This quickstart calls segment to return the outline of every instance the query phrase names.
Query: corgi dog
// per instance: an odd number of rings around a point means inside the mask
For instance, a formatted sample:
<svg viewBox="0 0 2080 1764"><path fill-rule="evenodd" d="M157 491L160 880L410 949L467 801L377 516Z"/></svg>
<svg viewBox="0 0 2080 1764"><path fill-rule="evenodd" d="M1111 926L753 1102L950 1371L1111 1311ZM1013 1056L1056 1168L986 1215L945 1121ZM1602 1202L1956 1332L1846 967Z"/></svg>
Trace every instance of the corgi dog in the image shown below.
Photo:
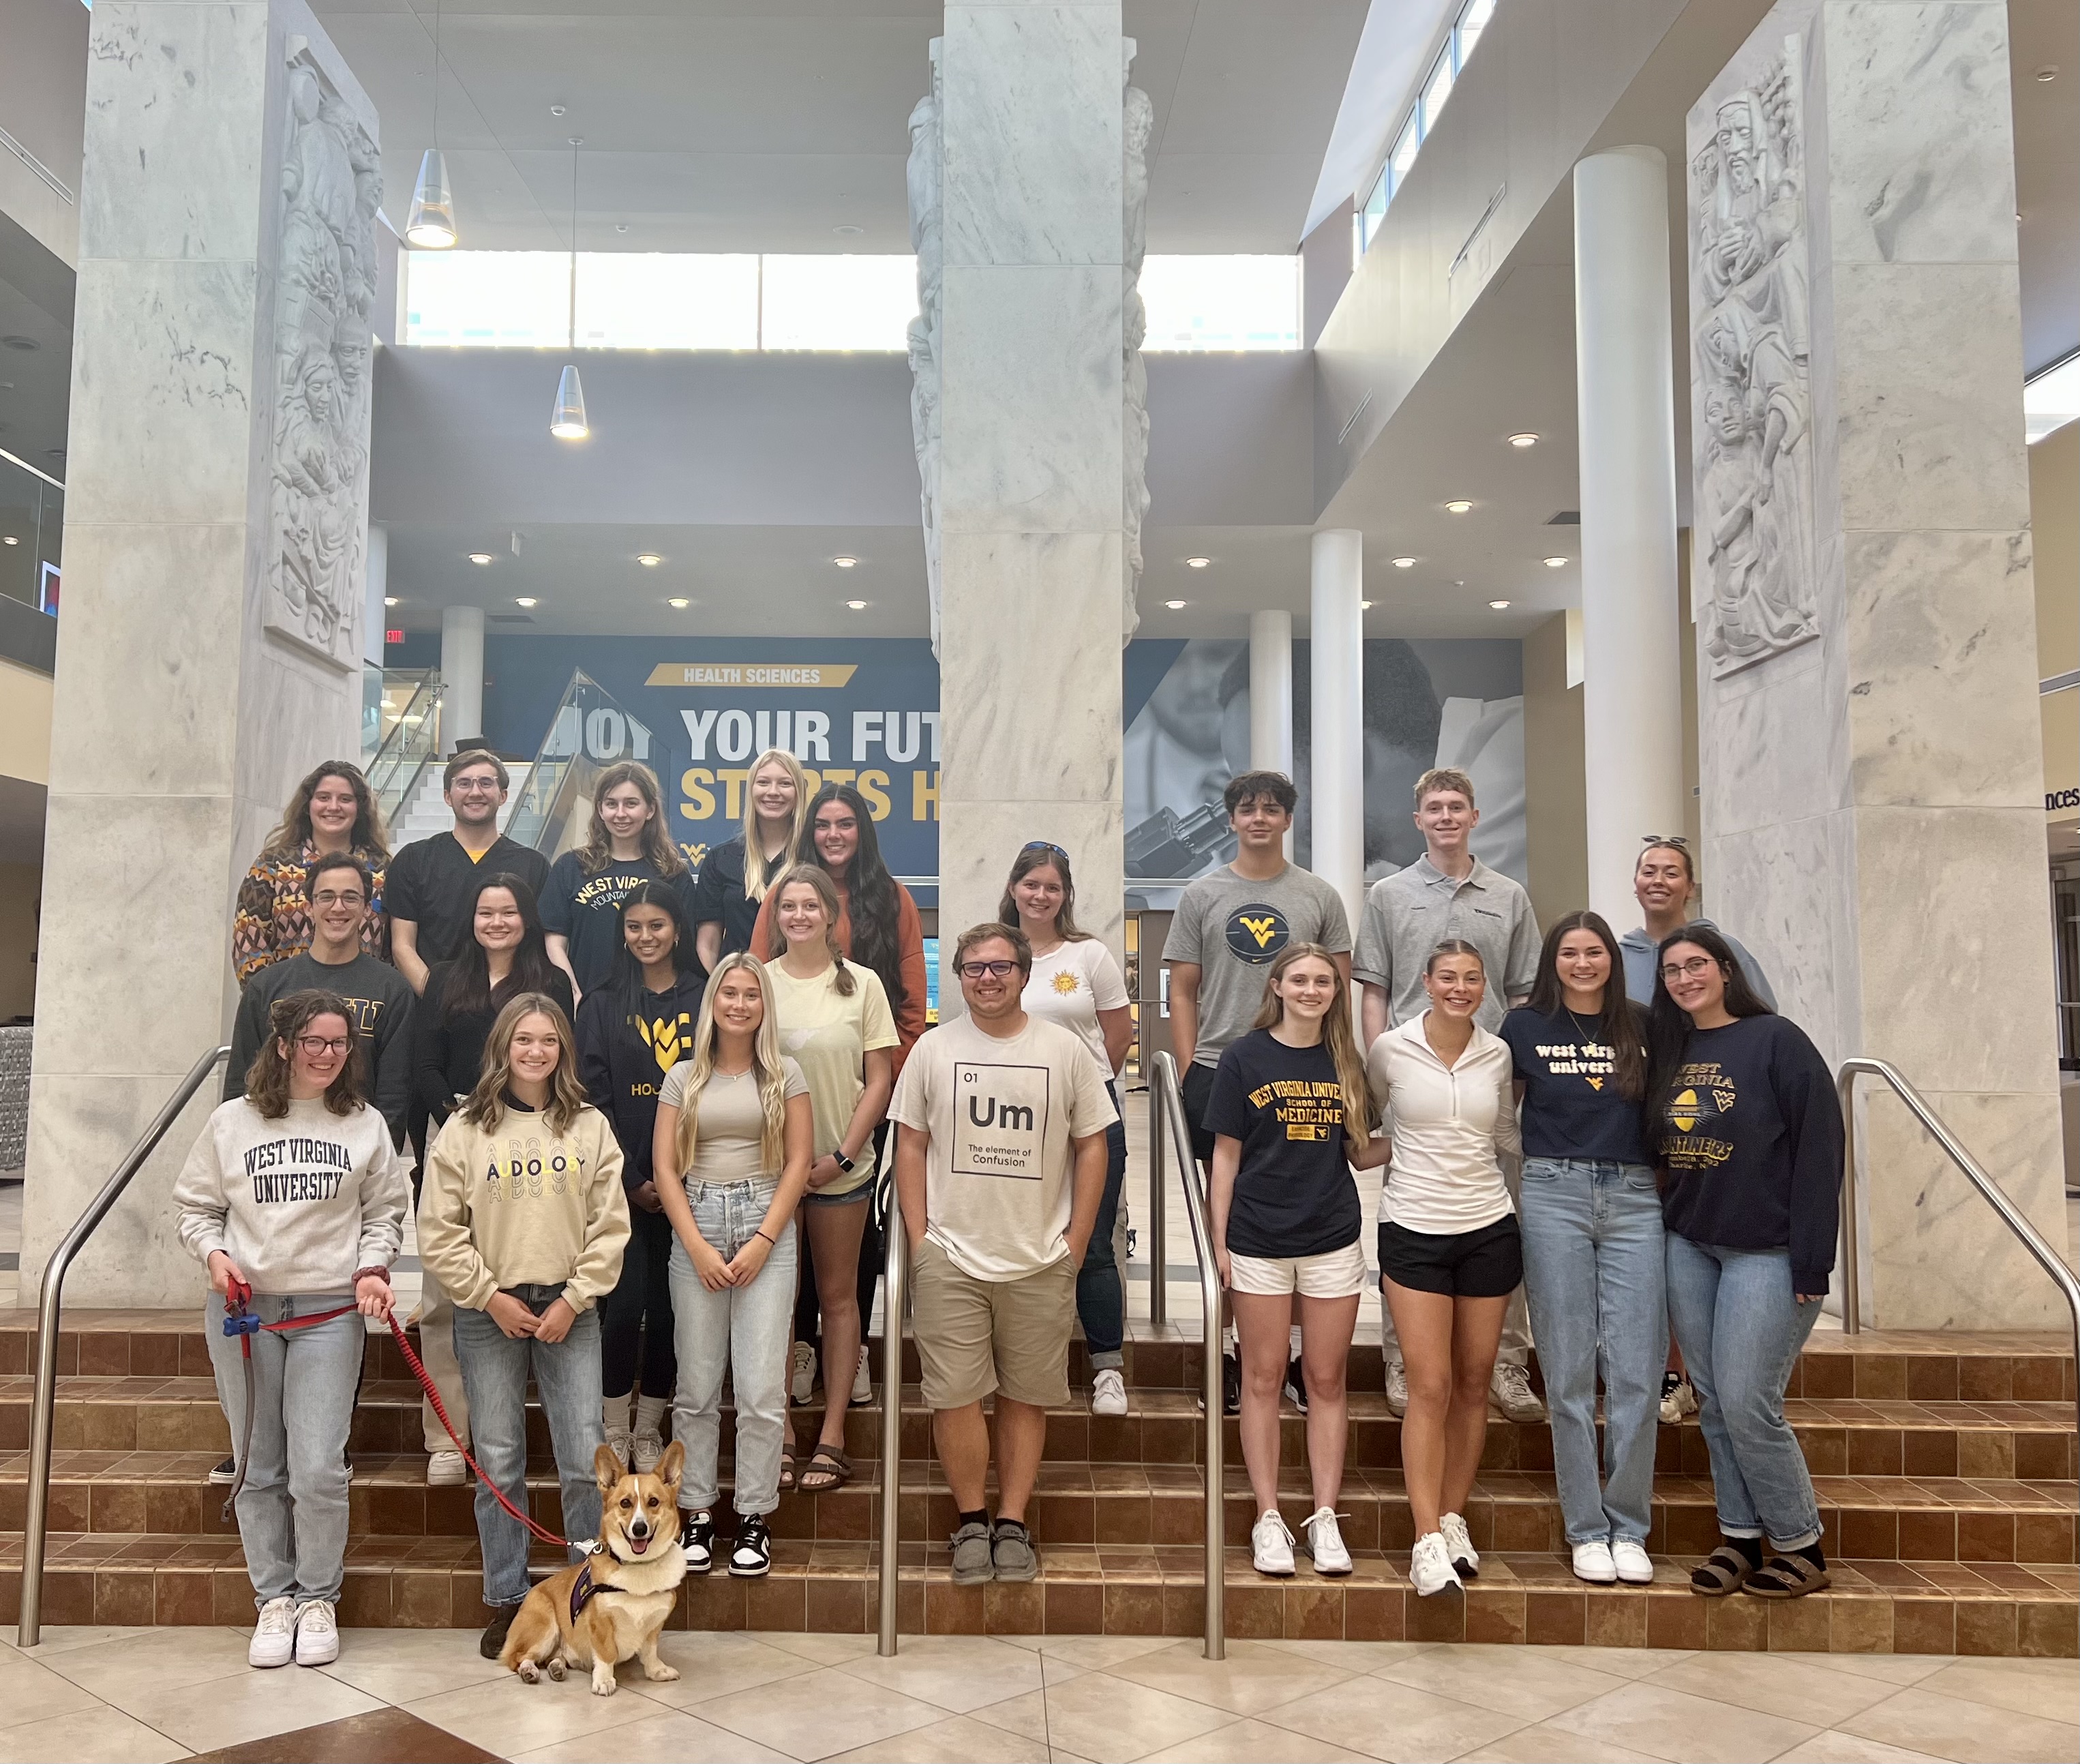
<svg viewBox="0 0 2080 1764"><path fill-rule="evenodd" d="M686 1568L678 1542L677 1499L686 1454L676 1440L666 1449L654 1473L634 1473L603 1443L595 1453L595 1472L603 1502L597 1549L584 1563L571 1566L534 1586L515 1617L500 1656L500 1663L531 1685L546 1674L560 1682L570 1667L589 1668L593 1695L608 1697L616 1691L615 1668L621 1661L638 1657L649 1681L675 1681L681 1674L657 1654L658 1636L673 1606Z"/></svg>

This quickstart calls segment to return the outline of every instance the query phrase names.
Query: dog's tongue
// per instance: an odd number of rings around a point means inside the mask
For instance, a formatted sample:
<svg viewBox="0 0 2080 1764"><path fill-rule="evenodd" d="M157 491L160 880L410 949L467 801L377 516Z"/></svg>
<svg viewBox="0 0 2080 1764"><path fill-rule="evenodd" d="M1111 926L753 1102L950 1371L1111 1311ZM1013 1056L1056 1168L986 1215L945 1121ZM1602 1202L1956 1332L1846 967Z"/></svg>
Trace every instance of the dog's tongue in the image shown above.
<svg viewBox="0 0 2080 1764"><path fill-rule="evenodd" d="M649 1539L647 1536L640 1539L631 1536L629 1540L632 1548L636 1554L640 1555L646 1552Z"/></svg>

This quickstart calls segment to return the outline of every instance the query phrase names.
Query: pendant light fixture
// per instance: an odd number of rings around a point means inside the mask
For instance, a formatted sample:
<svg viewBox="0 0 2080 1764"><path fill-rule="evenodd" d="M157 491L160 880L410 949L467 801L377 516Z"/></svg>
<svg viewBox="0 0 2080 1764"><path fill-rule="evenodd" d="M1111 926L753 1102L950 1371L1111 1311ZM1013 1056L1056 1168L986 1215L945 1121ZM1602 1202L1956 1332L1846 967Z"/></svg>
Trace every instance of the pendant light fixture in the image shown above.
<svg viewBox="0 0 2080 1764"><path fill-rule="evenodd" d="M589 434L579 371L573 361L563 366L550 426L551 435L561 440L582 440ZM569 137L572 157L570 262L568 329L568 346L572 354L575 351L575 313L577 284L577 150L582 145L582 137Z"/></svg>
<svg viewBox="0 0 2080 1764"><path fill-rule="evenodd" d="M436 0L434 41L433 145L425 151L409 214L405 233L408 242L417 248L441 250L452 248L457 238L451 197L443 154L438 146L438 108L441 71L440 41L440 0Z"/></svg>

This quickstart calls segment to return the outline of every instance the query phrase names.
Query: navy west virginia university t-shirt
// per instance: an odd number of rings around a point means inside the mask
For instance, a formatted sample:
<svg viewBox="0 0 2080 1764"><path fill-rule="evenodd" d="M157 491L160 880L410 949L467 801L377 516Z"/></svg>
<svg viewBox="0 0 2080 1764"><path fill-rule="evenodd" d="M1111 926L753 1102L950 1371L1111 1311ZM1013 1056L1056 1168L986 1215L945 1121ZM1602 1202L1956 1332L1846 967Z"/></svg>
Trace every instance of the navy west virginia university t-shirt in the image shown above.
<svg viewBox="0 0 2080 1764"><path fill-rule="evenodd" d="M1649 1162L1642 1134L1641 1103L1621 1095L1615 1080L1614 1050L1605 1038L1604 1018L1560 1011L1545 1015L1521 1006L1509 1011L1498 1032L1512 1052L1515 1077L1526 1086L1520 1124L1526 1157L1644 1165Z"/></svg>
<svg viewBox="0 0 2080 1764"><path fill-rule="evenodd" d="M1262 1258L1290 1258L1328 1254L1355 1243L1361 1234L1362 1216L1356 1184L1345 1157L1343 1094L1332 1058L1325 1047L1290 1048L1267 1029L1251 1031L1231 1044L1221 1056L1206 1112L1207 1130L1241 1141L1240 1161L1227 1223L1227 1247L1231 1253Z"/></svg>

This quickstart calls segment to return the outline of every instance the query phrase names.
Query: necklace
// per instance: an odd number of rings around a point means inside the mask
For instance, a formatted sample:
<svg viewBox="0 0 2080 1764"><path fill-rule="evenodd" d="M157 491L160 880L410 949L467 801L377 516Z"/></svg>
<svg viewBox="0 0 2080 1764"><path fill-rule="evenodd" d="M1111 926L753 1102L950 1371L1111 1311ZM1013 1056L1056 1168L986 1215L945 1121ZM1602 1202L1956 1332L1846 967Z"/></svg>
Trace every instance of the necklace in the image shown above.
<svg viewBox="0 0 2080 1764"><path fill-rule="evenodd" d="M1571 1008L1562 1005L1583 1044L1583 1050L1586 1054L1595 1043L1595 1037L1583 1026ZM1597 1013L1597 1019L1600 1023L1602 1013Z"/></svg>

